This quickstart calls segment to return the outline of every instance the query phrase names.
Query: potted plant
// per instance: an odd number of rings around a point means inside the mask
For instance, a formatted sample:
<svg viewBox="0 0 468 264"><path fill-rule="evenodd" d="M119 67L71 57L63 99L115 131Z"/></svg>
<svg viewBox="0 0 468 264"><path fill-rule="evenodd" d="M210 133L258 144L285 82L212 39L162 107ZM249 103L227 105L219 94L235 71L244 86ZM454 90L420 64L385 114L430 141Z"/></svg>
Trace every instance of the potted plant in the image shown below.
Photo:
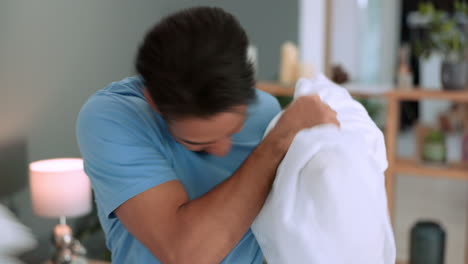
<svg viewBox="0 0 468 264"><path fill-rule="evenodd" d="M430 2L421 3L417 12L410 15L409 22L412 32L414 44L414 51L416 55L423 59L429 59L434 54L442 54L441 78L442 88L449 90L456 90L468 88L468 60L467 56L468 44L468 3L456 1L454 5L454 13L450 15L444 11L438 10Z"/></svg>
<svg viewBox="0 0 468 264"><path fill-rule="evenodd" d="M422 156L424 161L439 163L444 163L446 159L446 154L445 137L442 132L438 130L433 129L427 133L424 139Z"/></svg>

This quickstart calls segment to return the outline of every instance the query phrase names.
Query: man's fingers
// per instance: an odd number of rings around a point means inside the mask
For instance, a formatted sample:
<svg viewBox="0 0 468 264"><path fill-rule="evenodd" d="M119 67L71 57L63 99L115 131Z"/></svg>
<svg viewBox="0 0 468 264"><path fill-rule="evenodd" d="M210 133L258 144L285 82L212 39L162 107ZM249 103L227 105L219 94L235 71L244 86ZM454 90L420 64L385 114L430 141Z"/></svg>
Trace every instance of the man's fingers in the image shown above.
<svg viewBox="0 0 468 264"><path fill-rule="evenodd" d="M340 124L337 118L337 112L331 108L328 104L325 104L328 109L330 117L330 123L337 125L339 128L340 126Z"/></svg>
<svg viewBox="0 0 468 264"><path fill-rule="evenodd" d="M334 124L338 126L338 128L341 128L340 122L337 120L335 120Z"/></svg>

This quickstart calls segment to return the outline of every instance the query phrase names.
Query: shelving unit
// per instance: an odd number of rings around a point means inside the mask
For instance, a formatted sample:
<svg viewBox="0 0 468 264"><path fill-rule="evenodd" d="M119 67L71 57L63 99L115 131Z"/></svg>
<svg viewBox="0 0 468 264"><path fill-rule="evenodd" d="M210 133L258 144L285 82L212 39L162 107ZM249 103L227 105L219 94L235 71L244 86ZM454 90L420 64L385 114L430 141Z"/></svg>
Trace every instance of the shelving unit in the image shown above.
<svg viewBox="0 0 468 264"><path fill-rule="evenodd" d="M394 203L393 205L394 183L396 174L408 174L425 177L439 177L455 179L461 179L468 180L468 164L429 165L418 161L401 159L397 157L396 144L399 127L400 107L400 102L405 101L415 101L431 99L442 100L446 100L454 102L468 102L468 91L434 91L421 89L406 91L396 90L385 94L388 103L386 124L385 131L385 136L387 148L387 156L389 165L386 174L386 184L389 206L390 214L393 215ZM467 228L465 256L465 264L468 264L468 228Z"/></svg>
<svg viewBox="0 0 468 264"><path fill-rule="evenodd" d="M415 89L408 91L400 90L396 90L386 93L386 96L391 99L402 101L409 101L407 100L414 101L424 99L446 100L456 102L468 102L468 91L447 91L433 90L429 90L419 87L415 87Z"/></svg>
<svg viewBox="0 0 468 264"><path fill-rule="evenodd" d="M468 180L468 164L429 165L418 161L399 159L396 155L396 140L399 128L400 106L401 101L430 99L447 100L455 102L468 102L468 92L453 91L430 91L422 90L402 91L394 91L386 93L386 97L388 102L387 118L385 131L385 135L387 146L387 156L389 163L389 167L386 172L387 184L387 190L389 198L389 204L390 212L393 212L394 175L399 173L406 174L412 174L420 176L441 177L447 178L462 179Z"/></svg>
<svg viewBox="0 0 468 264"><path fill-rule="evenodd" d="M294 94L294 87L292 86L283 85L278 83L268 82L259 82L256 84L256 88L263 91L271 94L275 96L293 96Z"/></svg>
<svg viewBox="0 0 468 264"><path fill-rule="evenodd" d="M394 183L396 174L413 175L423 177L434 177L454 179L468 180L468 164L450 164L438 165L426 164L418 160L404 159L398 158L396 152L397 138L399 129L400 107L400 102L405 101L434 100L446 100L454 102L463 102L468 103L468 91L440 91L426 90L417 86L414 90L407 91L401 90L393 90L389 92L381 94L371 94L363 92L350 92L354 96L367 98L376 96L386 98L387 102L387 114L385 132L385 137L387 150L388 168L386 172L386 184L388 200L388 204L390 215L393 216L394 208L393 198L394 192ZM258 82L257 88L276 96L293 96L294 92L294 88L285 86L270 82ZM468 264L468 226L467 228L465 258L465 264Z"/></svg>
<svg viewBox="0 0 468 264"><path fill-rule="evenodd" d="M394 166L395 168L395 173L400 174L409 174L419 176L424 176L444 178L461 179L468 180L468 166L465 164L459 164L437 165L428 165L416 160L406 159L397 159Z"/></svg>

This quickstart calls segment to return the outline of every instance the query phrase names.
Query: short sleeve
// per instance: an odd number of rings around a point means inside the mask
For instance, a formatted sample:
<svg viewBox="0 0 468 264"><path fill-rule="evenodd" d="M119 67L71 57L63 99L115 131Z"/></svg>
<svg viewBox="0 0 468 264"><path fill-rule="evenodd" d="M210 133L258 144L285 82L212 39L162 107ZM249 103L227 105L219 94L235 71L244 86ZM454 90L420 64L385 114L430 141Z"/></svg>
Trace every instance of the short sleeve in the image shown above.
<svg viewBox="0 0 468 264"><path fill-rule="evenodd" d="M114 210L129 199L157 185L173 180L177 180L175 173L166 155L156 131L148 125L149 118L136 109L111 97L101 96L94 96L84 105L77 119L77 139L81 154L84 160L86 174L90 177L97 202L104 211L105 215L109 218L114 218Z"/></svg>

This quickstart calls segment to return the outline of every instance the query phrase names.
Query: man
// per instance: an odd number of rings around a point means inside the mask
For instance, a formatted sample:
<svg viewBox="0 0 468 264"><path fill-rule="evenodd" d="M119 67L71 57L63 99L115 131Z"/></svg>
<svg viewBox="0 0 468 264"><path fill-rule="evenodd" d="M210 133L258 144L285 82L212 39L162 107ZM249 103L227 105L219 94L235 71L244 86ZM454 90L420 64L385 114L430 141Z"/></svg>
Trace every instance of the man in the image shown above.
<svg viewBox="0 0 468 264"><path fill-rule="evenodd" d="M136 66L139 76L116 82L92 96L83 107L77 120L77 137L87 173L91 179L96 198L100 221L106 234L107 245L112 252L113 263L261 263L262 253L249 227L260 210L270 189L277 168L297 132L302 129L326 123L337 123L336 113L314 96L307 96L296 101L288 108L273 130L262 140L263 134L269 122L281 110L272 96L256 90L252 67L246 57L248 41L246 34L236 19L221 9L200 7L182 11L165 18L149 31L137 54Z"/></svg>

